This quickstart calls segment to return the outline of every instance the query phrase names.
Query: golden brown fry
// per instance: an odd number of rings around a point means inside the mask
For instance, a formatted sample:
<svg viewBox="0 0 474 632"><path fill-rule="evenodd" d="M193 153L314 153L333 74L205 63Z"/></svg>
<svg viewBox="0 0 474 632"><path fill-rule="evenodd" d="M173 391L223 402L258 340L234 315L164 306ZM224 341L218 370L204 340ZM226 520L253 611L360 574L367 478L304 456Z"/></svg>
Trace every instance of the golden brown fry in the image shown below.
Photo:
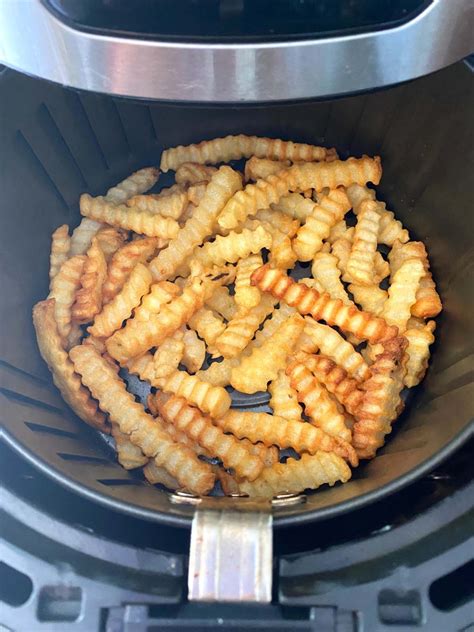
<svg viewBox="0 0 474 632"><path fill-rule="evenodd" d="M436 326L435 322L431 320L421 328L409 328L403 333L408 342L407 352L408 358L406 365L406 375L404 381L405 386L410 388L420 383L426 372L430 355L429 347L435 340L433 333Z"/></svg>
<svg viewBox="0 0 474 632"><path fill-rule="evenodd" d="M142 298L149 290L152 280L151 275L147 268L139 262L132 271L129 277L126 281L122 289L103 309L96 317L93 324L88 328L88 332L93 336L100 338L105 338L110 336L121 327L123 321L129 318L134 308L138 306Z"/></svg>
<svg viewBox="0 0 474 632"><path fill-rule="evenodd" d="M301 352L295 355L295 360L305 365L313 374L316 379L325 386L328 391L333 394L342 405L351 415L355 415L362 399L363 391L359 389L359 384L355 379L351 378L346 370L337 364L330 358L324 355L311 355Z"/></svg>
<svg viewBox="0 0 474 632"><path fill-rule="evenodd" d="M209 242L194 251L194 257L206 266L217 265L222 265L227 262L231 263L235 263L240 259L259 252L263 248L269 248L272 244L272 237L270 233L265 230L263 226L260 226L254 230L243 229L241 233L231 232L226 236L217 236L213 242Z"/></svg>
<svg viewBox="0 0 474 632"><path fill-rule="evenodd" d="M122 467L127 470L135 469L143 466L147 464L149 460L143 453L139 447L131 443L129 436L121 432L117 424L112 425L111 433L115 440L115 445L117 453L117 457L118 461Z"/></svg>
<svg viewBox="0 0 474 632"><path fill-rule="evenodd" d="M329 325L338 327L347 333L351 333L360 339L365 339L372 343L387 340L397 335L398 331L396 327L388 325L383 319L377 318L366 312L361 312L354 305L346 306L338 299L332 299L328 293L320 293L304 284L296 283L286 275L283 271L269 268L267 263L252 274L252 281L262 292L270 292L274 297L284 301L289 305L296 308L301 314L309 314L316 320L323 320Z"/></svg>
<svg viewBox="0 0 474 632"><path fill-rule="evenodd" d="M77 323L84 324L92 321L102 308L102 289L107 273L107 263L103 252L99 244L98 238L94 237L87 253L87 257L84 265L81 277L81 287L76 293L75 301L72 307L72 317Z"/></svg>
<svg viewBox="0 0 474 632"><path fill-rule="evenodd" d="M354 234L351 251L346 267L345 279L358 284L367 286L374 285L375 281L375 273L374 266L377 249L377 243L380 221L380 215L378 211L377 203L371 200L366 200L361 203Z"/></svg>
<svg viewBox="0 0 474 632"><path fill-rule="evenodd" d="M80 287L81 278L86 260L86 257L82 255L75 255L63 263L51 283L51 289L48 298L55 299L54 308L55 319L57 324L58 331L63 341L63 346L69 348L69 342L76 338L76 344L79 336L75 333L80 330L76 324L73 331L72 316L72 307L75 299L76 293ZM72 333L72 339L69 339Z"/></svg>
<svg viewBox="0 0 474 632"><path fill-rule="evenodd" d="M337 265L338 261L335 255L325 252L318 252L313 259L312 268L312 273L315 280L318 281L323 292L327 292L332 298L339 299L346 305L352 304L340 279L341 273Z"/></svg>
<svg viewBox="0 0 474 632"><path fill-rule="evenodd" d="M179 226L177 222L171 218L125 206L113 204L100 197L94 198L87 194L83 194L80 199L80 210L82 215L91 219L129 230L152 237L162 237L166 239L172 239L176 237L179 231Z"/></svg>
<svg viewBox="0 0 474 632"><path fill-rule="evenodd" d="M189 201L187 192L178 192L165 196L143 195L138 195L131 198L125 202L130 209L135 209L140 211L144 211L152 214L156 214L176 220L180 219Z"/></svg>
<svg viewBox="0 0 474 632"><path fill-rule="evenodd" d="M308 452L313 454L319 450L336 453L343 458L348 459L353 465L357 465L357 459L354 449L347 443L339 438L327 434L322 430L306 422L290 420L265 413L249 412L230 410L226 415L213 422L225 432L231 432L238 437L247 438L251 441L262 441L266 446L276 445L282 448L292 448L299 452Z"/></svg>
<svg viewBox="0 0 474 632"><path fill-rule="evenodd" d="M378 237L379 242L387 245L392 246L396 239L404 242L408 241L409 237L408 231L404 228L400 221L395 219L393 212L386 210L385 204L375 200L375 191L359 184L361 183L355 183L347 188L347 194L351 202L355 214L358 215L361 209L362 203L367 200L375 201L377 205L377 211L380 216L380 221Z"/></svg>
<svg viewBox="0 0 474 632"><path fill-rule="evenodd" d="M211 350L213 345L218 337L222 334L226 327L221 317L217 316L212 310L202 307L189 319L188 324L190 328L196 331L200 338L202 338Z"/></svg>
<svg viewBox="0 0 474 632"><path fill-rule="evenodd" d="M152 385L159 387L163 391L185 399L192 405L197 406L203 413L208 414L212 417L219 417L226 413L231 404L231 399L229 394L223 387L215 386L201 380L197 376L188 374L185 371L175 370L170 374L160 378L156 377Z"/></svg>
<svg viewBox="0 0 474 632"><path fill-rule="evenodd" d="M300 261L310 261L321 248L323 244L323 240L329 236L331 228L334 224L342 219L345 214L350 208L350 203L343 189L331 189L327 195L322 195L319 203L312 203L313 209L310 215L306 218L306 222L301 226L297 233L293 243L293 248Z"/></svg>
<svg viewBox="0 0 474 632"><path fill-rule="evenodd" d="M245 181L256 181L260 179L264 179L271 175L275 174L289 167L291 164L289 160L282 161L280 160L273 160L266 158L259 158L256 156L251 156L246 162L244 172L244 177Z"/></svg>
<svg viewBox="0 0 474 632"><path fill-rule="evenodd" d="M297 393L291 386L290 381L284 370L280 370L277 376L269 385L268 390L271 396L269 403L274 415L287 420L301 421L302 415L302 409L298 402Z"/></svg>
<svg viewBox="0 0 474 632"><path fill-rule="evenodd" d="M236 495L240 495L241 493L239 488L239 484L235 476L231 474L221 467L216 465L214 467L214 471L217 479L220 483L223 491L226 496Z"/></svg>
<svg viewBox="0 0 474 632"><path fill-rule="evenodd" d="M404 331L410 317L411 309L416 300L416 296L420 281L424 274L424 270L422 262L418 259L406 259L393 276L391 284L388 290L388 298L384 305L381 315L389 324L396 325L401 333Z"/></svg>
<svg viewBox="0 0 474 632"><path fill-rule="evenodd" d="M264 323L262 328L256 331L254 340L250 343L249 347L253 348L262 346L277 330L283 322L296 313L296 310L284 303L281 303L278 308L271 311L271 316Z"/></svg>
<svg viewBox="0 0 474 632"><path fill-rule="evenodd" d="M333 225L328 236L326 241L330 244L332 244L339 239L344 237L348 228L346 221L343 219Z"/></svg>
<svg viewBox="0 0 474 632"><path fill-rule="evenodd" d="M397 337L384 343L382 353L377 356L374 363L370 368L371 376L363 385L364 396L356 414L356 422L353 428L353 444L356 449L359 458L369 459L375 456L376 450L383 445L385 436L390 433L392 428L391 423L401 411L403 403L400 397L406 370L404 364L404 353L407 342L404 337Z"/></svg>
<svg viewBox="0 0 474 632"><path fill-rule="evenodd" d="M140 305L134 310L133 321L149 321L152 316L158 314L164 305L169 303L180 294L180 290L177 285L166 281L151 284L150 290L143 298Z"/></svg>
<svg viewBox="0 0 474 632"><path fill-rule="evenodd" d="M442 308L441 300L437 292L430 270L428 258L424 244L421 242L409 242L403 244L396 240L389 255L389 259L391 271L391 279L406 259L413 258L419 259L423 265L425 273L420 281L416 296L416 303L411 307L411 312L414 316L422 318L431 318L437 316L440 312Z"/></svg>
<svg viewBox="0 0 474 632"><path fill-rule="evenodd" d="M224 387L229 385L233 368L239 365L240 361L239 357L232 357L234 358L224 359L219 362L213 362L207 369L198 371L196 374L200 379L215 386L220 386Z"/></svg>
<svg viewBox="0 0 474 632"><path fill-rule="evenodd" d="M63 263L68 259L70 249L71 239L69 235L69 228L66 223L55 230L52 235L49 276L50 280L50 287L52 281L58 272Z"/></svg>
<svg viewBox="0 0 474 632"><path fill-rule="evenodd" d="M332 486L337 482L347 482L351 476L351 470L343 460L333 453L318 452L314 455L303 454L300 460L289 458L284 464L278 463L270 468L266 468L258 478L252 482L245 481L239 483L240 492L245 493L252 497L271 498L282 493L299 493L307 489L315 489L326 484Z"/></svg>
<svg viewBox="0 0 474 632"><path fill-rule="evenodd" d="M347 267L351 253L355 230L353 227L347 229L345 233L339 238L334 241L331 246L331 253L336 256L338 260L338 267L343 275L343 279L345 280L347 273ZM381 252L376 251L374 257L374 283L376 284L380 283L383 279L389 275L390 270L389 266L380 253Z"/></svg>
<svg viewBox="0 0 474 632"><path fill-rule="evenodd" d="M243 358L240 365L232 370L231 379L231 385L241 392L249 394L266 390L268 382L276 378L279 371L285 367L287 357L304 329L304 322L300 315L294 314L281 324L272 336L265 341L260 347L255 347L249 356Z"/></svg>
<svg viewBox="0 0 474 632"><path fill-rule="evenodd" d="M371 313L379 317L382 313L383 307L388 297L388 293L376 285L366 286L351 284L347 287L353 296L355 302L365 311Z"/></svg>
<svg viewBox="0 0 474 632"><path fill-rule="evenodd" d="M264 467L263 462L256 456L251 454L247 448L232 435L226 435L206 417L199 411L188 404L183 398L175 396L168 398L157 392L155 400L163 418L185 433L216 457L220 458L225 467L233 468L238 476L252 481L260 474Z"/></svg>
<svg viewBox="0 0 474 632"><path fill-rule="evenodd" d="M213 167L193 162L182 163L176 170L175 177L176 182L181 185L192 185L203 182L207 183L211 180L213 175L216 173L217 169Z"/></svg>
<svg viewBox="0 0 474 632"><path fill-rule="evenodd" d="M33 309L33 321L36 332L38 346L41 354L52 374L54 383L61 393L62 397L75 413L79 417L88 424L104 432L109 432L105 416L98 408L97 402L93 400L88 389L81 384L81 378L74 372L74 367L62 345L55 318L55 299L49 299L36 304Z"/></svg>
<svg viewBox="0 0 474 632"><path fill-rule="evenodd" d="M175 478L170 475L164 467L158 467L154 461L149 461L143 468L143 474L148 482L153 485L160 484L170 490L175 491L181 488L180 484Z"/></svg>
<svg viewBox="0 0 474 632"><path fill-rule="evenodd" d="M108 268L107 277L103 287L103 294L104 304L106 304L114 298L122 288L134 267L138 263L145 263L153 254L157 247L157 239L151 237L143 238L127 243L114 254L111 260Z"/></svg>
<svg viewBox="0 0 474 632"><path fill-rule="evenodd" d="M304 404L306 414L314 425L320 428L326 433L334 437L338 437L343 440L349 442L351 441L351 432L345 423L344 417L339 411L334 401L324 386L320 383L306 366L296 360L292 360L285 371L290 378L290 384L298 392L298 400Z"/></svg>
<svg viewBox="0 0 474 632"><path fill-rule="evenodd" d="M96 238L107 262L109 262L112 257L118 249L122 247L127 234L126 232L111 226L105 226L96 233Z"/></svg>
<svg viewBox="0 0 474 632"><path fill-rule="evenodd" d="M223 166L213 176L200 203L179 233L170 243L166 249L161 252L150 262L150 269L155 279L160 280L170 278L179 267L191 254L195 248L203 243L204 239L213 233L216 219L226 202L242 185L241 175L229 167Z"/></svg>
<svg viewBox="0 0 474 632"><path fill-rule="evenodd" d="M182 360L181 361L188 371L188 372L193 374L201 369L204 362L206 354L206 344L199 338L194 330L185 329L183 337L184 349Z"/></svg>
<svg viewBox="0 0 474 632"><path fill-rule="evenodd" d="M333 154L335 150L306 144L254 136L241 135L230 136L199 142L201 143L185 146L179 146L165 150L161 158L160 168L164 173L171 169L176 171L178 167L184 163L191 162L202 164L215 164L255 156L259 158L266 158L276 160L307 161L325 160L328 154Z"/></svg>
<svg viewBox="0 0 474 632"><path fill-rule="evenodd" d="M111 421L119 426L120 431L129 436L132 443L139 447L145 455L153 459L157 465L165 467L170 474L177 479L182 486L197 494L206 494L212 489L214 482L214 475L209 465L200 461L190 449L173 441L168 433L162 429L159 422L151 417L126 389L125 384L92 346L77 346L70 353L76 371L82 376L82 380L91 390L100 403L101 408L109 413Z"/></svg>
<svg viewBox="0 0 474 632"><path fill-rule="evenodd" d="M364 158L358 159L349 159L345 161L324 162L318 163L309 162L301 165L294 165L289 168L256 183L247 185L244 190L236 193L225 205L217 220L219 225L223 229L233 229L250 215L254 215L259 209L264 209L277 202L291 191L302 191L312 187L318 191L326 187L333 189L356 182L363 184L370 181L377 185L380 180L381 172L380 158Z"/></svg>
<svg viewBox="0 0 474 632"><path fill-rule="evenodd" d="M253 254L239 260L236 269L236 276L234 284L235 294L235 303L241 308L248 310L258 305L261 299L261 295L259 289L250 284L250 277L255 270L264 263L260 254Z"/></svg>
<svg viewBox="0 0 474 632"><path fill-rule="evenodd" d="M272 205L273 210L282 212L289 216L302 222L306 221L311 216L314 211L315 204L311 199L305 198L302 194L296 193L290 193L290 194L281 198L277 203Z"/></svg>
<svg viewBox="0 0 474 632"><path fill-rule="evenodd" d="M215 346L220 353L226 358L233 358L240 354L250 342L258 327L272 310L275 302L270 296L264 295L259 304L243 315L238 315L229 322L225 330L215 341Z"/></svg>
<svg viewBox="0 0 474 632"><path fill-rule="evenodd" d="M369 368L362 357L354 348L351 343L347 341L334 329L326 325L320 323L306 316L305 321L306 321L305 332L322 353L332 359L339 365L347 371L349 375L359 381L363 381L369 377Z"/></svg>
<svg viewBox="0 0 474 632"><path fill-rule="evenodd" d="M143 353L152 347L160 345L166 338L188 321L191 316L203 305L204 301L212 292L215 285L225 283L228 279L228 275L224 273L213 277L194 277L191 281L190 285L185 287L181 295L170 302L163 305L158 313L151 313L148 320L141 320L136 317L128 321L124 328L115 332L107 342L107 347L109 354L122 364L126 363L128 359Z"/></svg>
<svg viewBox="0 0 474 632"><path fill-rule="evenodd" d="M124 203L133 196L144 193L155 185L159 176L159 169L152 167L148 167L139 170L133 173L125 179L107 191L105 198L109 202L117 205Z"/></svg>

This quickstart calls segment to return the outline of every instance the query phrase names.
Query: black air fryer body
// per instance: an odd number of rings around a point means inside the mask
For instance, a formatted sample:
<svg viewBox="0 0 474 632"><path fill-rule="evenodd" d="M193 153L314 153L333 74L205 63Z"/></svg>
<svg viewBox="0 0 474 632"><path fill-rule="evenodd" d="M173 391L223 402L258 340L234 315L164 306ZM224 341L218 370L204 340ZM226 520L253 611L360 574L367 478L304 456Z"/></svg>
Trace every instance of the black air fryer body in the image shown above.
<svg viewBox="0 0 474 632"><path fill-rule="evenodd" d="M473 77L468 65L461 62L428 76L404 84L350 96L283 103L241 103L237 94L228 105L141 100L132 97L155 96L136 91L122 74L123 64L111 64L106 91L131 98L70 89L5 68L0 76L2 267L0 394L4 440L5 515L3 525L6 583L25 588L19 597L13 590L0 596L6 604L0 622L14 629L111 630L186 629L202 629L222 622L238 629L255 629L264 624L273 629L344 630L406 629L426 623L429 629L461 629L471 622L468 580L472 465L465 442L472 431L473 271L471 202L473 162ZM60 398L37 351L31 320L31 306L47 295L47 275L51 232L61 224L78 225L78 196L85 191L97 196L137 168L158 163L162 148L235 133L256 134L336 147L341 155L381 154L384 172L379 195L409 229L412 238L425 241L443 304L429 371L377 458L359 467L348 484L280 503L272 509L275 532L273 605L249 608L183 604L189 531L196 505L154 488L116 464L112 445L78 421ZM80 81L92 74L90 68L63 82L88 89L97 85ZM67 25L92 36L95 27L69 15ZM283 86L279 99L295 96ZM374 87L375 74L359 87ZM183 101L190 101L190 91L183 85ZM224 78L216 65L216 86ZM254 85L241 66L240 77ZM208 509L220 512L217 498ZM8 23L0 10L0 27ZM57 2L55 12L69 4ZM11 575L13 568L25 576Z"/></svg>

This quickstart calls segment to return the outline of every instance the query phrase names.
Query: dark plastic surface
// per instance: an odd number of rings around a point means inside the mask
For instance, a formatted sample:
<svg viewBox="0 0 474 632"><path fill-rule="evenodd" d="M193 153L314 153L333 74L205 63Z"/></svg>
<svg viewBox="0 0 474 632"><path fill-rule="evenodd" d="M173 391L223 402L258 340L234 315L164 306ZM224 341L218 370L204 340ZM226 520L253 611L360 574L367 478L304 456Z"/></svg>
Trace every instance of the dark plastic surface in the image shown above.
<svg viewBox="0 0 474 632"><path fill-rule="evenodd" d="M389 1L367 0L256 0L144 0L129 2L122 0L43 0L44 4L60 18L74 28L111 35L152 38L161 40L244 41L249 40L256 41L291 40L305 38L314 39L323 37L390 28L411 20L430 4L430 0L395 0Z"/></svg>
<svg viewBox="0 0 474 632"><path fill-rule="evenodd" d="M276 526L325 518L360 507L407 484L447 457L470 433L474 396L471 377L474 340L472 277L473 264L470 186L473 164L472 74L460 64L416 82L381 92L333 101L279 106L225 107L178 107L122 101L96 95L82 95L7 71L0 79L0 119L2 127L1 210L2 265L0 273L3 292L0 315L3 328L0 371L1 416L8 441L27 458L70 488L103 504L140 517L188 526L194 509L171 504L166 495L134 478L114 463L110 453L93 432L76 421L51 384L50 377L37 351L31 321L31 305L46 295L50 234L60 223L78 223L77 200L83 190L96 195L138 167L159 162L161 148L229 133L261 134L307 142L322 142L354 155L381 153L385 170L379 192L415 237L425 240L445 308L439 324L430 372L386 445L375 460L358 468L351 483L309 495L306 504L274 511Z"/></svg>

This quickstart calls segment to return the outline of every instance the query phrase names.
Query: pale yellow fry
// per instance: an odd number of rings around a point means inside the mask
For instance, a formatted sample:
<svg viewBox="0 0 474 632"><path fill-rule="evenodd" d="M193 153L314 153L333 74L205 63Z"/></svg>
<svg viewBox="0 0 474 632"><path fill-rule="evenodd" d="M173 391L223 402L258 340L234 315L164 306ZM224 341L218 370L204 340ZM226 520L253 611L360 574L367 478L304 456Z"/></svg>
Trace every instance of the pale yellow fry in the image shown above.
<svg viewBox="0 0 474 632"><path fill-rule="evenodd" d="M227 262L231 263L235 263L240 259L259 252L263 248L269 248L272 244L272 237L270 233L265 230L263 226L260 226L254 230L244 229L240 233L232 232L225 236L217 236L213 242L209 242L194 251L194 257L199 261L206 265L222 265Z"/></svg>
<svg viewBox="0 0 474 632"><path fill-rule="evenodd" d="M334 189L340 186L347 186L354 182L365 183L369 180L378 185L381 175L380 159L364 157L360 159L351 158L345 161L322 162L318 163L310 162L292 166L287 169L254 184L247 185L244 190L237 193L227 202L218 218L218 223L221 229L233 229L250 215L254 215L258 210L267 208L292 191L303 191L310 188L320 191L326 187Z"/></svg>
<svg viewBox="0 0 474 632"><path fill-rule="evenodd" d="M351 251L346 267L345 280L367 286L374 285L376 277L375 272L375 258L377 250L377 243L380 221L380 215L377 209L377 203L371 200L366 200L361 203L354 234Z"/></svg>
<svg viewBox="0 0 474 632"><path fill-rule="evenodd" d="M376 202L377 206L377 211L380 216L380 221L378 237L378 242L391 246L397 238L401 242L407 242L409 238L408 230L404 229L402 223L394 218L394 213L386 209L385 203L375 201L375 191L369 189L365 186L361 186L360 183L355 183L347 188L347 194L349 198L355 214L358 215L361 209L362 203L367 200L372 200Z"/></svg>
<svg viewBox="0 0 474 632"><path fill-rule="evenodd" d="M344 304L348 305L352 303L348 296L346 291L340 279L341 273L338 267L338 261L336 256L332 254L324 252L318 252L313 259L312 268L312 273L314 278L319 284L316 289L322 288L322 290L328 292L332 298L339 298Z"/></svg>
<svg viewBox="0 0 474 632"><path fill-rule="evenodd" d="M166 239L172 239L176 237L180 229L179 224L173 219L146 211L142 211L122 205L115 205L100 197L94 198L87 194L82 194L80 200L80 211L82 215L91 219L129 230L152 237L162 237Z"/></svg>
<svg viewBox="0 0 474 632"><path fill-rule="evenodd" d="M188 326L196 331L200 338L204 340L208 347L212 348L217 338L222 334L226 327L221 317L215 314L212 310L202 307L189 319Z"/></svg>
<svg viewBox="0 0 474 632"><path fill-rule="evenodd" d="M140 448L131 442L129 436L120 431L120 429L118 425L114 423L112 426L111 433L115 440L115 446L117 454L117 460L123 468L129 470L144 466L148 463L149 459L145 456Z"/></svg>
<svg viewBox="0 0 474 632"><path fill-rule="evenodd" d="M61 393L63 398L77 416L90 425L104 432L109 432L105 416L98 408L97 402L91 398L91 394L86 387L82 385L80 377L76 374L72 363L63 347L63 343L59 334L55 318L55 299L49 299L36 304L33 309L33 321L36 332L37 342L41 355L51 371L54 383Z"/></svg>
<svg viewBox="0 0 474 632"><path fill-rule="evenodd" d="M274 159L274 160L311 161L325 160L328 154L334 153L334 149L328 149L321 147L277 139L241 135L234 136L230 135L222 138L217 138L186 146L179 146L165 150L161 158L160 169L164 172L175 170L185 162L191 162L203 164L214 164L252 157Z"/></svg>
<svg viewBox="0 0 474 632"><path fill-rule="evenodd" d="M287 420L294 420L301 421L302 409L298 402L297 392L291 387L290 380L284 370L280 370L277 376L269 385L268 390L271 396L269 403L274 415L278 416Z"/></svg>
<svg viewBox="0 0 474 632"><path fill-rule="evenodd" d="M151 284L149 291L143 298L140 305L136 307L133 317L134 321L149 321L154 315L158 314L164 305L170 302L180 294L180 290L177 285L166 281Z"/></svg>
<svg viewBox="0 0 474 632"><path fill-rule="evenodd" d="M256 331L254 340L251 343L251 348L262 346L271 336L273 336L282 323L286 322L287 319L296 313L295 309L282 302L279 306L271 312L271 317L266 320L262 328Z"/></svg>
<svg viewBox="0 0 474 632"><path fill-rule="evenodd" d="M102 312L97 315L92 326L88 327L88 332L92 335L99 338L111 336L115 331L121 327L123 321L130 317L133 309L139 305L141 299L149 290L152 280L150 272L144 265L139 263L135 266L120 292L103 308Z"/></svg>
<svg viewBox="0 0 474 632"><path fill-rule="evenodd" d="M333 328L320 323L309 317L305 317L305 332L319 349L323 355L328 356L347 371L350 376L360 381L367 379L370 373L367 364L362 357L354 348L351 343L347 341Z"/></svg>
<svg viewBox="0 0 474 632"><path fill-rule="evenodd" d="M196 247L203 243L204 239L213 233L216 219L227 201L242 185L241 175L229 167L223 166L213 175L202 200L184 226L170 243L166 249L161 252L150 262L150 269L155 279L160 280L170 278L179 267L191 254Z"/></svg>
<svg viewBox="0 0 474 632"><path fill-rule="evenodd" d="M209 182L214 174L217 170L216 168L192 162L188 162L180 165L176 170L175 179L178 184L185 185L191 185L202 182Z"/></svg>
<svg viewBox="0 0 474 632"><path fill-rule="evenodd" d="M116 185L108 190L105 196L108 202L115 204L123 204L130 198L136 195L141 194L152 188L156 183L159 177L159 170L153 167L149 167L138 170Z"/></svg>
<svg viewBox="0 0 474 632"><path fill-rule="evenodd" d="M415 304L411 307L411 313L415 316L422 318L434 317L439 314L442 308L441 300L436 290L436 287L430 269L428 258L424 244L421 242L413 242L409 241L405 245L396 240L389 255L389 259L391 272L391 279L396 272L405 260L411 258L417 258L422 262L425 272L421 280L417 291Z"/></svg>
<svg viewBox="0 0 474 632"><path fill-rule="evenodd" d="M158 467L154 461L149 461L143 468L143 474L148 482L153 485L160 484L170 490L175 491L181 488L180 483L175 478L170 475L164 467Z"/></svg>
<svg viewBox="0 0 474 632"><path fill-rule="evenodd" d="M394 275L391 284L388 290L388 297L384 305L381 315L389 324L396 325L401 333L405 331L407 323L410 317L412 307L416 300L416 295L419 285L421 279L425 273L422 262L418 259L406 259Z"/></svg>
<svg viewBox="0 0 474 632"><path fill-rule="evenodd" d="M261 296L259 289L251 285L250 278L254 271L263 264L263 260L260 254L254 254L238 260L236 271L236 276L234 284L235 294L235 303L240 307L248 310L256 306L260 302Z"/></svg>
<svg viewBox="0 0 474 632"><path fill-rule="evenodd" d="M232 369L239 365L240 361L240 357L233 357L235 358L225 359L219 362L213 362L207 369L198 371L196 374L200 379L215 386L220 386L224 387L230 384Z"/></svg>
<svg viewBox="0 0 474 632"><path fill-rule="evenodd" d="M231 403L231 399L229 394L223 387L215 386L201 380L195 375L191 375L184 371L176 370L170 374L162 378L156 378L152 384L158 387L166 393L171 393L179 397L183 397L189 403L198 407L203 413L208 414L212 417L219 417L225 414L230 407Z"/></svg>
<svg viewBox="0 0 474 632"><path fill-rule="evenodd" d="M184 350L181 362L185 366L189 373L195 373L200 370L205 360L206 352L206 346L203 340L199 338L194 330L186 329L183 336Z"/></svg>
<svg viewBox="0 0 474 632"><path fill-rule="evenodd" d="M290 194L281 198L277 203L272 205L273 210L282 212L295 219L297 219L302 222L306 221L313 213L315 204L311 199L305 198L302 194L296 193L290 193Z"/></svg>
<svg viewBox="0 0 474 632"><path fill-rule="evenodd" d="M75 255L63 263L51 283L51 289L48 298L55 299L54 308L54 313L59 334L63 341L63 346L68 347L68 339L72 332L73 327L72 320L72 306L75 299L76 293L80 287L81 278L83 271L86 259L85 255ZM78 329L77 324L73 328Z"/></svg>
<svg viewBox="0 0 474 632"><path fill-rule="evenodd" d="M278 160L273 160L266 158L259 158L256 156L251 156L246 162L244 170L244 175L245 181L256 181L260 179L265 179L265 178L289 167L291 163L288 159L284 161Z"/></svg>
<svg viewBox="0 0 474 632"><path fill-rule="evenodd" d="M105 226L96 233L96 238L107 262L108 263L116 252L123 246L127 233L126 231L110 226Z"/></svg>
<svg viewBox="0 0 474 632"><path fill-rule="evenodd" d="M49 269L50 287L52 281L58 272L61 266L68 258L70 249L71 241L69 234L69 228L67 224L64 224L56 229L52 234L52 238L50 258L50 271Z"/></svg>
<svg viewBox="0 0 474 632"><path fill-rule="evenodd" d="M338 261L338 266L341 271L344 280L347 271L347 267L352 248L352 244L354 236L355 228L353 227L347 229L344 235L333 242L331 246L331 253L337 257ZM387 261L385 261L380 252L376 251L374 257L374 271L375 269L374 283L378 284L386 277L389 275L390 271L389 265Z"/></svg>
<svg viewBox="0 0 474 632"><path fill-rule="evenodd" d="M189 201L187 192L178 192L165 196L143 195L135 196L127 200L126 204L131 210L135 209L141 211L145 211L152 214L156 214L176 220L179 220Z"/></svg>
<svg viewBox="0 0 474 632"><path fill-rule="evenodd" d="M91 322L94 318L102 309L102 289L107 273L107 262L96 235L92 240L91 245L87 252L87 256L81 276L81 288L76 292L75 301L72 307L72 317L75 322L83 324Z"/></svg>
<svg viewBox="0 0 474 632"><path fill-rule="evenodd" d="M327 242L333 244L337 240L345 235L345 234L348 229L345 219L340 220L340 221L333 225L327 238Z"/></svg>
<svg viewBox="0 0 474 632"><path fill-rule="evenodd" d="M321 248L323 244L323 240L329 236L332 226L343 218L344 214L350 209L350 203L343 189L333 189L326 195L322 195L319 203L312 203L313 207L312 213L306 218L306 222L299 228L293 243L293 248L300 261L310 261Z"/></svg>
<svg viewBox="0 0 474 632"><path fill-rule="evenodd" d="M387 291L382 289L376 285L366 286L351 284L347 287L355 299L354 300L363 310L371 313L377 316L381 315L385 303L388 297Z"/></svg>
<svg viewBox="0 0 474 632"><path fill-rule="evenodd" d="M237 306L234 297L230 295L228 288L224 286L221 286L216 288L210 297L206 301L206 305L214 311L221 315L225 320L230 321L237 314Z"/></svg>
<svg viewBox="0 0 474 632"><path fill-rule="evenodd" d="M231 376L231 385L241 392L249 394L266 390L268 382L276 378L279 370L284 369L287 359L304 328L304 320L300 315L294 314L281 324L272 336L259 347L254 348L249 356L243 358L240 365L233 369Z"/></svg>
<svg viewBox="0 0 474 632"><path fill-rule="evenodd" d="M158 466L162 466L184 486L198 494L206 494L212 489L214 482L214 475L209 465L199 460L189 448L175 443L167 432L163 429L158 421L145 412L143 406L135 401L134 396L127 391L125 383L121 379L92 346L77 346L70 353L76 371L81 375L83 383L89 387L92 393L98 400L102 409L108 413L112 422L118 424L120 431L129 436L132 443L139 447L145 455L153 459Z"/></svg>
<svg viewBox="0 0 474 632"><path fill-rule="evenodd" d="M420 383L426 372L430 355L429 347L435 340L433 333L436 326L435 322L431 320L426 323L422 329L418 328L410 328L405 331L404 335L408 341L407 353L408 357L406 365L406 375L404 381L405 386L410 388Z"/></svg>
<svg viewBox="0 0 474 632"><path fill-rule="evenodd" d="M315 489L325 484L332 486L337 482L347 482L351 476L351 471L343 459L332 453L318 452L314 455L303 454L300 460L289 458L284 464L278 463L271 467L264 469L261 475L253 482L244 481L239 483L240 491L247 494L251 497L271 498L282 493L299 493L307 489Z"/></svg>
<svg viewBox="0 0 474 632"><path fill-rule="evenodd" d="M226 358L233 358L239 355L250 342L259 326L264 320L268 314L272 311L275 300L267 294L262 297L259 304L243 315L237 315L229 322L224 332L216 339L215 346L220 353Z"/></svg>
<svg viewBox="0 0 474 632"><path fill-rule="evenodd" d="M71 238L69 256L84 255L90 246L92 239L104 225L104 223L87 218L82 218L78 226L73 230Z"/></svg>

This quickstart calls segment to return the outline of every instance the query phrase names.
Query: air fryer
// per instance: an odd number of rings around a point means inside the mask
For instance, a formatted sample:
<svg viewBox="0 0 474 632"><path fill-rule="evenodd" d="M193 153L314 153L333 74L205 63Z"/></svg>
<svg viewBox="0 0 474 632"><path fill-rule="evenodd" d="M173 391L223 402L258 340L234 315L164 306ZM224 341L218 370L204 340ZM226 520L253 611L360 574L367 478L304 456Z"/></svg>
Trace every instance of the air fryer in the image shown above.
<svg viewBox="0 0 474 632"><path fill-rule="evenodd" d="M336 147L341 156L369 154L382 156L383 178L378 190L381 197L410 231L411 238L425 242L444 309L437 321L437 333L428 373L375 459L360 465L349 483L259 508L272 517L275 528L306 523L350 512L398 490L446 459L472 432L472 355L474 350L472 217L471 212L473 160L473 77L469 66L460 62L445 69L402 85L340 98L282 103L229 104L225 105L147 101L75 90L5 68L0 76L2 145L1 280L1 414L5 440L29 461L68 488L102 505L151 521L188 528L201 509L199 500L169 493L122 469L116 462L112 445L79 421L61 399L38 352L31 320L32 305L46 296L51 231L64 222L76 227L80 219L78 202L81 192L99 195L137 168L158 164L163 148L236 133L262 135ZM212 498L203 503L208 511L232 510L233 499ZM245 529L245 504L236 500Z"/></svg>

